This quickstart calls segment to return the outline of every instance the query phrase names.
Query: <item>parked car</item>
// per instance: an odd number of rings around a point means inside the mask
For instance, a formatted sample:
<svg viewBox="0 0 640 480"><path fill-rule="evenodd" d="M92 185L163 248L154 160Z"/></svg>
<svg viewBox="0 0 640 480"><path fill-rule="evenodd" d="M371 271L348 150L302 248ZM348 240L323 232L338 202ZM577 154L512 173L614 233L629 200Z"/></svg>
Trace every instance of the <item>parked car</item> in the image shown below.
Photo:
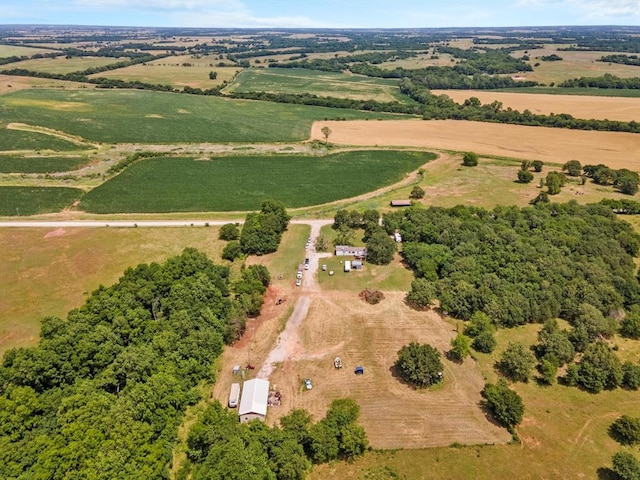
<svg viewBox="0 0 640 480"><path fill-rule="evenodd" d="M354 373L357 375L361 375L364 374L364 370L362 366L357 366L355 369Z"/></svg>
<svg viewBox="0 0 640 480"><path fill-rule="evenodd" d="M304 381L306 389L309 390L311 390L313 387L312 383L310 379L305 379Z"/></svg>

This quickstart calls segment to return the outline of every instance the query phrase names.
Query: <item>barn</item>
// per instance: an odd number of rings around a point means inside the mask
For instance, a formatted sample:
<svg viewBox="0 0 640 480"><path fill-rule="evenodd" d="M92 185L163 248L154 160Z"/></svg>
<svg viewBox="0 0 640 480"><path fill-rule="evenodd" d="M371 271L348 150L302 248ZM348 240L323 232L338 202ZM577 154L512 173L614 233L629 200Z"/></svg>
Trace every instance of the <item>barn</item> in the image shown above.
<svg viewBox="0 0 640 480"><path fill-rule="evenodd" d="M264 421L266 416L269 390L269 381L255 378L244 382L241 400L238 412L240 422L244 423L256 419Z"/></svg>

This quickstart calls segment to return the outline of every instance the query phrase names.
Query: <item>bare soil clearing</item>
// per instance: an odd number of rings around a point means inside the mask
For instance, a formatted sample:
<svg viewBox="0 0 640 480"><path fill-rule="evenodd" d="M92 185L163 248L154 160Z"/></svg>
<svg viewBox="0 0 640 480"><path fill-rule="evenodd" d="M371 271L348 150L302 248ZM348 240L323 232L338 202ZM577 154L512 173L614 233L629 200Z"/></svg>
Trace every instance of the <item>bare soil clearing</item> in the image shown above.
<svg viewBox="0 0 640 480"><path fill-rule="evenodd" d="M471 97L476 97L484 104L488 104L494 101L502 102L505 108L510 107L515 110L523 111L527 109L533 113L544 115L566 113L580 119L604 119L622 121L640 120L640 98L603 97L593 96L559 95L519 93L482 91L472 90L432 90L433 95L447 95L459 104Z"/></svg>
<svg viewBox="0 0 640 480"><path fill-rule="evenodd" d="M329 121L315 122L312 127L311 139L323 140L321 129L327 125L331 130L330 142L338 144L365 146L408 146L460 151L473 151L479 154L549 162L562 164L571 159L578 159L584 164L595 164L604 163L613 168L627 168L635 171L640 170L640 136L632 133L587 131L451 120L426 121L422 120L406 120L402 121Z"/></svg>

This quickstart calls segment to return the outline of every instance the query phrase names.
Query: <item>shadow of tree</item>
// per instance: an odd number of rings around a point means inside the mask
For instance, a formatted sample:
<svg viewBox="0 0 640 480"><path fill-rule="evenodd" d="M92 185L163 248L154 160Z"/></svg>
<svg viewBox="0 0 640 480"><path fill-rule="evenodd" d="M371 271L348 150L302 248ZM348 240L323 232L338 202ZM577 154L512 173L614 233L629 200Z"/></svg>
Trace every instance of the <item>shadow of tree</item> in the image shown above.
<svg viewBox="0 0 640 480"><path fill-rule="evenodd" d="M620 480L620 478L614 471L609 468L605 467L601 467L597 469L597 479L600 480Z"/></svg>

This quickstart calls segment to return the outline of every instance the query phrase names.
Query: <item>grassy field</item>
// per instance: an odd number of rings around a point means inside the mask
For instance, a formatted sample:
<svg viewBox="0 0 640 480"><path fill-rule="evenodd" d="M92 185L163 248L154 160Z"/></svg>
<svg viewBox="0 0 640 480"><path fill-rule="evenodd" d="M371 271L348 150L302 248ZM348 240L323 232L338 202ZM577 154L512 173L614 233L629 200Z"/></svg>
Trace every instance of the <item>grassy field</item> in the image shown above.
<svg viewBox="0 0 640 480"><path fill-rule="evenodd" d="M41 53L53 53L54 50L43 48L33 47L29 47L13 45L8 45L0 44L0 58L3 58L15 56L30 56ZM2 69L7 68L3 66Z"/></svg>
<svg viewBox="0 0 640 480"><path fill-rule="evenodd" d="M579 77L594 77L601 76L607 73L623 78L635 77L639 76L638 67L634 66L596 61L600 58L614 52L580 51L557 51L558 45L545 45L543 49L529 50L530 59L528 63L535 67L533 72L523 72L517 75L523 79L536 81L548 85ZM563 61L542 61L539 57L551 55L555 54L561 57ZM519 58L524 55L524 51L513 51L512 56ZM535 68L536 62L541 64Z"/></svg>
<svg viewBox="0 0 640 480"><path fill-rule="evenodd" d="M52 156L47 157L43 156L30 156L0 155L0 173L43 173L64 172L78 169L80 167L88 161L87 157L79 156L68 157Z"/></svg>
<svg viewBox="0 0 640 480"><path fill-rule="evenodd" d="M32 59L10 64L1 69L11 69L16 68L25 69L38 72L43 72L59 74L64 74L84 70L95 67L100 67L118 62L127 58L96 57L74 57L68 59L64 56L54 58Z"/></svg>
<svg viewBox="0 0 640 480"><path fill-rule="evenodd" d="M42 133L19 130L9 129L0 124L0 151L25 150L44 150L67 151L79 150L80 146L66 140Z"/></svg>
<svg viewBox="0 0 640 480"><path fill-rule="evenodd" d="M640 170L640 155L638 149L638 135L632 133L584 131L554 128L449 120L439 121L416 121L397 122L316 122L312 129L312 138L323 139L321 128L326 125L333 131L329 140L337 144L368 146L409 146L459 151L472 151L484 155L540 161L563 164L572 159L579 159L583 165L604 163L615 169L626 168L636 171Z"/></svg>
<svg viewBox="0 0 640 480"><path fill-rule="evenodd" d="M81 89L94 88L94 86L89 86L85 83L73 82L41 78L4 75L0 75L0 95L25 89L33 89L37 88L48 89Z"/></svg>
<svg viewBox="0 0 640 480"><path fill-rule="evenodd" d="M0 112L0 122L20 122L59 130L94 141L117 143L125 142L141 143L224 142L276 142L299 141L308 138L312 121L326 118L363 119L380 119L403 118L396 115L359 112L350 110L238 100L158 92L121 90L113 91L84 90L70 91L36 90L24 90L2 96L3 108Z"/></svg>
<svg viewBox="0 0 640 480"><path fill-rule="evenodd" d="M87 194L79 207L87 211L97 213L195 211L225 211L257 209L265 198L280 200L289 208L320 204L358 195L401 180L404 175L433 159L433 154L418 152L380 151L357 151L321 156L289 155L246 155L199 158L154 158L141 161Z"/></svg>
<svg viewBox="0 0 640 480"><path fill-rule="evenodd" d="M170 85L177 89L186 86L205 89L211 88L231 79L241 69L236 67L221 67L213 66L219 61L212 56L195 59L190 56L186 55L177 57L164 58L143 64L139 64L115 70L100 73L90 76L90 78L100 77L121 79L128 81L140 81L146 83ZM212 70L217 73L217 78L213 80L209 79L209 74ZM183 63L188 63L192 66L183 66Z"/></svg>
<svg viewBox="0 0 640 480"><path fill-rule="evenodd" d="M488 104L494 101L502 102L505 108L509 107L515 110L523 111L527 109L535 114L566 113L578 118L589 119L602 119L626 121L640 121L640 97L635 98L586 96L564 95L553 95L522 93L510 93L489 91L459 90L432 90L433 95L439 95L443 94L448 96L458 103L462 103L470 97L476 97L484 104Z"/></svg>
<svg viewBox="0 0 640 480"><path fill-rule="evenodd" d="M83 193L81 190L73 188L55 187L51 188L41 187L18 187L4 186L0 188L0 215L5 216L26 216L46 213L57 212L70 205L81 197Z"/></svg>
<svg viewBox="0 0 640 480"><path fill-rule="evenodd" d="M178 254L186 247L192 246L205 252L218 263L223 245L218 239L218 227L195 228L149 228L41 229L35 228L21 229L13 228L0 230L0 289L0 357L6 349L19 346L31 346L37 343L41 317L51 315L64 317L69 310L81 306L87 295L101 284L109 285L115 282L126 268L144 262L161 261L166 258Z"/></svg>
<svg viewBox="0 0 640 480"><path fill-rule="evenodd" d="M321 72L305 69L287 69L269 68L245 70L239 74L234 82L224 90L228 91L249 92L263 91L271 93L291 93L298 94L307 93L327 97L347 98L361 100L374 100L382 102L400 101L404 103L412 101L400 93L395 80L379 79L362 76L331 72Z"/></svg>

